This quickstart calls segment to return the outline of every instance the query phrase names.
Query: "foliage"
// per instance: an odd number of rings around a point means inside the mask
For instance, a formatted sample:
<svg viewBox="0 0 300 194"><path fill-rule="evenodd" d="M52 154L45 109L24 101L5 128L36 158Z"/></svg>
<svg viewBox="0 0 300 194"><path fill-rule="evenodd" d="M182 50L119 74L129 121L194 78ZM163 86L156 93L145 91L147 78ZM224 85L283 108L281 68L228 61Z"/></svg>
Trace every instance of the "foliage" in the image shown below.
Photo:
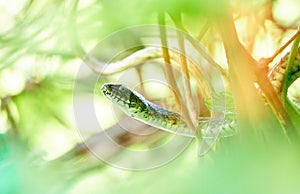
<svg viewBox="0 0 300 194"><path fill-rule="evenodd" d="M233 67L241 67L237 50L228 51L222 45L228 45L222 37L221 23L227 26L226 13L232 12L239 40L246 52L256 60L270 56L294 33L299 22L299 12L284 17L285 10L277 7L283 5L295 7L300 6L297 0L283 1L260 0L242 1L231 1L230 5L224 2L204 0L172 1L147 0L143 1L105 0L53 0L39 1L27 0L0 4L3 18L0 22L0 95L1 99L0 122L0 193L117 193L121 192L136 193L270 193L298 193L299 165L300 156L297 149L299 128L296 124L295 138L283 138L280 122L286 118L277 115L277 108L272 113L270 101L251 99L253 93L246 93L252 89L242 80L232 79L237 74L247 77L247 73L232 71L230 53L237 61ZM220 139L215 149L203 157L196 157L197 144L193 142L181 155L168 164L159 168L140 172L123 170L110 166L87 152L81 142L96 134L97 130L87 124L85 134L79 134L73 120L73 95L81 95L84 103L84 97L94 94L87 89L90 83L89 75L76 75L83 59L90 50L100 41L112 33L123 28L144 24L157 24L157 13L164 13L166 25L180 28L199 40L208 50L210 54L228 73L230 81L240 87L228 87L229 92L213 95L203 102L209 110L224 108L218 99L225 99L227 117L236 116L233 112L237 111L237 118L240 123L241 136ZM296 111L292 121L299 121L299 82L290 86L286 91ZM165 138L164 133L158 138L137 140L128 135L120 138L125 144L134 140L144 147L151 146ZM94 99L101 104L101 116L109 115L107 105L101 96ZM74 94L73 87L75 79L81 80L80 94ZM272 62L268 63L270 67L278 61L279 55ZM266 115L261 113L260 109L267 109ZM258 101L269 106L262 106L258 103L250 104ZM101 144L100 149L110 150ZM112 45L112 49L123 45ZM107 82L106 77L99 82ZM290 46L284 51L291 51ZM108 122L107 126L115 124ZM291 20L284 21L285 17ZM285 107L290 115L289 108Z"/></svg>

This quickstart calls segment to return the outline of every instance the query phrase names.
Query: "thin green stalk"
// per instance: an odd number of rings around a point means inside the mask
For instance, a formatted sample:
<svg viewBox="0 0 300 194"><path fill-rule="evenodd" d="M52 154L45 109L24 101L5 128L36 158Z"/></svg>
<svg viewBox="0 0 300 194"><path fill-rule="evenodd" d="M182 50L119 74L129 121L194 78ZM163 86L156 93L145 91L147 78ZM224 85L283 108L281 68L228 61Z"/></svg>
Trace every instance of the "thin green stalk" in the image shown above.
<svg viewBox="0 0 300 194"><path fill-rule="evenodd" d="M298 48L300 41L300 36L299 34L295 40L294 41L291 50L286 69L286 74L284 78L283 83L282 89L281 98L285 106L287 102L287 95L288 87L289 87L291 83L290 82L290 77L292 72L292 68L294 64L295 58L298 53Z"/></svg>
<svg viewBox="0 0 300 194"><path fill-rule="evenodd" d="M210 23L207 21L204 25L199 33L196 38L197 38L198 41L201 41L205 34L207 33L210 26Z"/></svg>

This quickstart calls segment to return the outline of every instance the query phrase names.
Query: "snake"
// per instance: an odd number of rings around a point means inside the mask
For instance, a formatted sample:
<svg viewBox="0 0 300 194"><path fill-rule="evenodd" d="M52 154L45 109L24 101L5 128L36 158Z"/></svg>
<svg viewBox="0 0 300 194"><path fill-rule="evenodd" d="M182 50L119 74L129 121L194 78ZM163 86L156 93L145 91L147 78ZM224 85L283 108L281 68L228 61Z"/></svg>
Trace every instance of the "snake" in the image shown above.
<svg viewBox="0 0 300 194"><path fill-rule="evenodd" d="M182 116L178 113L164 108L153 103L149 101L139 93L122 84L114 83L105 83L101 88L102 93L112 102L118 106L125 114L133 118L149 125L167 132L188 137L198 137L198 131L190 128ZM229 119L213 119L210 117L199 117L199 123L197 127L201 129L201 134L200 132L202 138L213 138L220 133L222 137L230 136L233 134L227 132L236 128L235 124L236 124L235 120Z"/></svg>
<svg viewBox="0 0 300 194"><path fill-rule="evenodd" d="M166 109L151 102L137 92L122 84L116 83L105 83L101 88L102 94L119 107L123 112L132 118L159 129L178 135L189 137L199 137L199 133L202 138L214 138L216 135L220 137L227 137L237 133L236 126L237 128L236 119L233 117L226 118L226 114L224 118L214 120L210 117L198 117L198 125L195 129L191 129L179 113ZM136 66L144 61L161 57L160 49L154 48L146 48L135 53L121 61L113 64L105 70L101 70L101 75L107 75L122 71L131 67ZM269 73L268 77L277 93L280 94L282 90L282 86L286 70L287 60L289 56L288 52L281 60ZM288 82L293 83L300 75L300 47L296 57L295 64L292 68L292 75Z"/></svg>
<svg viewBox="0 0 300 194"><path fill-rule="evenodd" d="M291 72L290 75L286 75L287 69L288 60L289 56L289 53L285 55L285 56L281 58L280 62L275 65L274 66L269 72L268 76L271 82L274 87L275 91L280 95L282 91L283 87L284 80L285 76L289 76L288 83L287 83L289 87L295 80L297 80L300 76L300 48L299 46L297 53L298 53L295 57L293 65L291 68Z"/></svg>

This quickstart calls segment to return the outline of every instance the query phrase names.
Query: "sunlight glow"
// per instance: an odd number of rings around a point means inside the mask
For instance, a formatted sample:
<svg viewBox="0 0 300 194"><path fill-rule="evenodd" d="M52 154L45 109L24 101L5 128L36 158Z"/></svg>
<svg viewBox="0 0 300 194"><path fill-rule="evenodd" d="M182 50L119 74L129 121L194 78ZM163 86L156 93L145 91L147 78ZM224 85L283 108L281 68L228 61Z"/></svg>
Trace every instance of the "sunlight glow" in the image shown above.
<svg viewBox="0 0 300 194"><path fill-rule="evenodd" d="M118 116L116 112L113 112L116 110L112 108L112 103L111 103L106 99L100 97L96 97L94 102L96 114L98 120L101 125L102 130L110 127L117 122L118 118ZM99 128L98 130L100 130Z"/></svg>
<svg viewBox="0 0 300 194"><path fill-rule="evenodd" d="M279 0L275 2L274 7L274 18L280 22L280 23L285 25L286 26L290 25L294 22L298 20L299 23L299 20L300 14L299 9L300 11L300 1L298 0ZM299 24L298 22L298 26Z"/></svg>
<svg viewBox="0 0 300 194"><path fill-rule="evenodd" d="M8 30L9 28L13 26L15 18L15 17L20 11L24 5L24 3L27 1L21 0L10 0L9 2L6 0L0 0L0 20L1 32L4 31Z"/></svg>
<svg viewBox="0 0 300 194"><path fill-rule="evenodd" d="M55 125L47 125L41 134L37 136L36 143L39 146L35 146L45 153L44 158L44 159L49 160L51 160L59 156L64 153L75 145L75 139L71 138L74 134L70 134L70 131L68 131L63 128L59 128L59 126Z"/></svg>
<svg viewBox="0 0 300 194"><path fill-rule="evenodd" d="M0 74L0 96L2 97L15 95L19 93L24 89L26 81L24 76L18 71L17 71L6 69L7 70L3 70Z"/></svg>
<svg viewBox="0 0 300 194"><path fill-rule="evenodd" d="M151 98L156 99L165 98L171 95L169 88L166 84L167 83L159 82L156 80L148 80L150 81L146 81L142 84L144 84L145 90L148 95L151 95ZM152 92L155 91L157 92Z"/></svg>
<svg viewBox="0 0 300 194"><path fill-rule="evenodd" d="M7 132L8 128L7 127L7 114L2 111L0 113L0 134L3 133L3 134Z"/></svg>

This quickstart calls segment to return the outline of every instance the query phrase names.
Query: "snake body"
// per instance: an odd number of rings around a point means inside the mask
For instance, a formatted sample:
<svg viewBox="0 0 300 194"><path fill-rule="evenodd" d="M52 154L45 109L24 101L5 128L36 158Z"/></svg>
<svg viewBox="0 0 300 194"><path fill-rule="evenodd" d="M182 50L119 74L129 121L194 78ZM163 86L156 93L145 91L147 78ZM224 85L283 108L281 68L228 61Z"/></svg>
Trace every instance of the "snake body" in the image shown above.
<svg viewBox="0 0 300 194"><path fill-rule="evenodd" d="M231 136L233 131L236 132L236 120L231 117L218 120L211 120L211 118L199 118L199 122L196 130L190 129L182 116L178 113L163 108L147 100L140 94L121 84L108 83L103 85L101 89L103 93L108 99L114 103L129 116L144 123L168 132L189 137L196 137L196 131L200 129L201 137L215 137L216 134L222 137ZM107 75L122 71L129 68L137 65L145 61L152 59L160 58L162 53L159 49L150 47L137 52L121 61L110 65L105 71L101 71L101 75ZM268 76L274 88L279 95L282 91L282 85L284 78L286 76L286 67L289 55L287 53L278 64L270 71ZM300 75L300 46L293 66L291 70L291 75L289 75L289 85L295 81ZM231 131L228 136L228 131Z"/></svg>
<svg viewBox="0 0 300 194"><path fill-rule="evenodd" d="M291 75L286 75L287 69L288 60L289 56L289 53L284 56L277 65L273 66L275 67L271 69L268 76L271 82L274 87L275 91L279 94L281 94L284 80L285 76L289 76L288 83L288 85L290 85L296 80L300 77L300 48L299 46L297 53L298 53L295 58L294 61L290 74Z"/></svg>
<svg viewBox="0 0 300 194"><path fill-rule="evenodd" d="M147 124L165 131L184 136L191 137L196 137L196 131L190 128L184 120L184 118L178 113L163 108L145 99L142 95L131 89L121 84L107 83L102 86L101 90L104 95L111 101L116 104L121 110L129 116L135 119ZM234 130L235 121L229 119L225 120L217 120L214 123L210 118L202 117L199 120L199 127L201 131L202 137L211 138L220 132L222 136L227 136L228 134L221 132L229 128ZM208 125L215 126L208 132Z"/></svg>

